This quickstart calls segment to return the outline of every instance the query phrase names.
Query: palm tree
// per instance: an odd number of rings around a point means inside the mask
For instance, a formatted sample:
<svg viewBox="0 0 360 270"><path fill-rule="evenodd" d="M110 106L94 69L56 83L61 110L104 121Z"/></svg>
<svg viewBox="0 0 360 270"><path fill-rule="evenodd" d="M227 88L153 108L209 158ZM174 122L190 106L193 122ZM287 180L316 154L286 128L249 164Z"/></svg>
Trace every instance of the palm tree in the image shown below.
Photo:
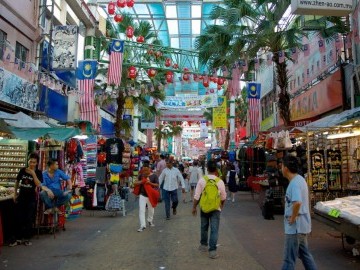
<svg viewBox="0 0 360 270"><path fill-rule="evenodd" d="M278 1L270 0L257 0L253 1L241 0L224 0L224 6L217 6L212 10L211 17L213 19L222 21L224 25L211 25L207 27L202 35L197 38L196 43L196 47L199 51L199 59L202 64L208 64L214 68L224 66L230 67L240 59L252 59L259 56L259 53L273 52L273 61L275 64L277 76L277 84L280 90L278 95L279 101L278 103L280 115L286 125L290 124L290 97L288 91L288 84L289 80L287 70L287 65L286 61L281 61L279 57L279 51L285 52L292 48L297 48L302 49L302 38L309 33L304 31L301 24L303 17L299 16L287 21L282 21L283 16L290 4L291 0ZM340 19L333 17L324 17L325 23L322 30L318 33L327 37L337 32L345 33L348 29ZM290 54L285 53L286 58L291 60Z"/></svg>
<svg viewBox="0 0 360 270"><path fill-rule="evenodd" d="M182 131L182 127L179 125L161 124L156 128L154 130L154 135L156 139L158 152L161 152L161 140L180 135Z"/></svg>

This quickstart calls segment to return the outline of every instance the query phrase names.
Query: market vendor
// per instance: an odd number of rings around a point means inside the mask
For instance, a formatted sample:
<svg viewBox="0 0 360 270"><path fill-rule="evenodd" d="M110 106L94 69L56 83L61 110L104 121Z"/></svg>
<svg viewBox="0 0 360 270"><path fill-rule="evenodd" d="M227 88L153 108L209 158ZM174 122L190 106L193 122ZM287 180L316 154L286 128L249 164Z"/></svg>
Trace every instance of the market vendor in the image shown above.
<svg viewBox="0 0 360 270"><path fill-rule="evenodd" d="M28 158L28 166L19 170L15 184L15 192L13 197L15 204L15 221L12 235L10 237L10 247L22 244L27 246L31 245L30 239L32 235L32 224L34 219L36 206L36 193L35 188L40 187L43 179L42 173L37 167L39 160L39 156L35 153L31 153Z"/></svg>
<svg viewBox="0 0 360 270"><path fill-rule="evenodd" d="M49 214L55 211L59 211L59 207L67 203L71 199L72 195L71 193L72 189L72 185L70 177L63 172L63 171L58 168L58 162L55 160L48 160L48 170L43 173L43 177L42 190L40 196L45 205L46 210L45 210L44 214ZM66 190L63 190L61 181L67 181Z"/></svg>

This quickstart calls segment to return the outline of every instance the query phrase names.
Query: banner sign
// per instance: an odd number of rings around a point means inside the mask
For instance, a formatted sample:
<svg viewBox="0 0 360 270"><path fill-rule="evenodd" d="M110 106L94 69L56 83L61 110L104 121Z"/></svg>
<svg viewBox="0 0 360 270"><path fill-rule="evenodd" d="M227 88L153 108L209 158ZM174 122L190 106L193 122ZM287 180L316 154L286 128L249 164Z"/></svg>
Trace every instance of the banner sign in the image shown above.
<svg viewBox="0 0 360 270"><path fill-rule="evenodd" d="M36 111L39 100L38 95L38 86L35 84L33 84L0 67L0 100L7 103L29 110Z"/></svg>
<svg viewBox="0 0 360 270"><path fill-rule="evenodd" d="M353 0L323 0L319 1L315 0L291 0L291 13L295 14L308 15L317 15L334 16L338 16L342 17L350 14L353 9Z"/></svg>
<svg viewBox="0 0 360 270"><path fill-rule="evenodd" d="M52 69L75 69L76 67L77 48L78 30L78 25L59 25L54 27L53 32L52 39L54 43L54 47L52 63Z"/></svg>
<svg viewBox="0 0 360 270"><path fill-rule="evenodd" d="M198 111L180 110L163 110L161 113L160 120L163 121L201 121L205 120L204 116L203 115L204 111L202 110Z"/></svg>
<svg viewBox="0 0 360 270"><path fill-rule="evenodd" d="M160 108L202 108L217 107L218 105L218 95L216 94L213 94L209 95L195 95L173 96L167 96L163 102L159 101L157 105L159 109Z"/></svg>
<svg viewBox="0 0 360 270"><path fill-rule="evenodd" d="M214 129L217 128L227 128L227 101L226 96L219 96L218 99L218 107L214 108L213 109L213 117L212 126Z"/></svg>
<svg viewBox="0 0 360 270"><path fill-rule="evenodd" d="M198 127L185 127L184 129L183 127L182 134L182 138L189 139L201 138L200 137L200 128Z"/></svg>
<svg viewBox="0 0 360 270"><path fill-rule="evenodd" d="M205 121L201 121L200 126L200 137L203 138L208 138L208 131L207 122Z"/></svg>

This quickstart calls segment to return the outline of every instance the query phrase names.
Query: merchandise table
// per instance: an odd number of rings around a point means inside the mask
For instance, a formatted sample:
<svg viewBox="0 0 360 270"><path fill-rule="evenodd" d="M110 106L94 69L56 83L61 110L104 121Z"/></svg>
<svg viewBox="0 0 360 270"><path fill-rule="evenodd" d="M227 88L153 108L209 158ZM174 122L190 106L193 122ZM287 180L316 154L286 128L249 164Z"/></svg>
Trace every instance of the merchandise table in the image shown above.
<svg viewBox="0 0 360 270"><path fill-rule="evenodd" d="M254 193L259 193L261 189L261 187L260 183L268 178L264 175L259 175L257 176L249 176L247 179L247 184L249 188L250 186L252 198L254 199Z"/></svg>
<svg viewBox="0 0 360 270"><path fill-rule="evenodd" d="M360 240L360 225L356 225L344 219L339 217L339 218L332 217L327 214L316 209L314 209L314 214L315 214L314 218L319 221L335 229L341 233L342 235L342 244L344 249L344 237L348 236L354 239L359 240Z"/></svg>
<svg viewBox="0 0 360 270"><path fill-rule="evenodd" d="M13 230L14 226L13 222L14 220L15 206L13 199L13 195L10 195L5 197L1 197L0 202L0 219L1 217L0 224L0 246L8 241L10 236L13 234Z"/></svg>

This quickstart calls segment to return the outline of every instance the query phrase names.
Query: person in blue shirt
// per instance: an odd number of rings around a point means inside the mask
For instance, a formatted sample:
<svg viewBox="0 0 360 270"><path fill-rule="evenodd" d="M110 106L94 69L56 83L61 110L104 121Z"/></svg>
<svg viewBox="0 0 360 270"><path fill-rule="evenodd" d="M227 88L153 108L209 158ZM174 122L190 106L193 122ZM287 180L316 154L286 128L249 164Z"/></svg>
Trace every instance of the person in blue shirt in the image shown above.
<svg viewBox="0 0 360 270"><path fill-rule="evenodd" d="M285 234L284 258L283 263L282 270L290 270L295 269L296 259L300 258L306 270L313 270L317 269L315 262L308 248L307 236L311 231L311 219L309 205L309 195L307 183L303 177L298 174L299 165L297 157L292 156L285 156L281 168L283 176L289 180L289 184L286 191L285 200L284 222Z"/></svg>
<svg viewBox="0 0 360 270"><path fill-rule="evenodd" d="M45 205L46 210L45 210L44 214L49 214L55 211L59 211L58 207L67 203L71 199L72 195L71 193L72 189L72 184L69 176L64 173L63 171L58 168L58 162L55 160L48 160L48 170L43 172L43 177L42 190L40 196ZM62 187L62 181L67 181L67 190L64 191Z"/></svg>

